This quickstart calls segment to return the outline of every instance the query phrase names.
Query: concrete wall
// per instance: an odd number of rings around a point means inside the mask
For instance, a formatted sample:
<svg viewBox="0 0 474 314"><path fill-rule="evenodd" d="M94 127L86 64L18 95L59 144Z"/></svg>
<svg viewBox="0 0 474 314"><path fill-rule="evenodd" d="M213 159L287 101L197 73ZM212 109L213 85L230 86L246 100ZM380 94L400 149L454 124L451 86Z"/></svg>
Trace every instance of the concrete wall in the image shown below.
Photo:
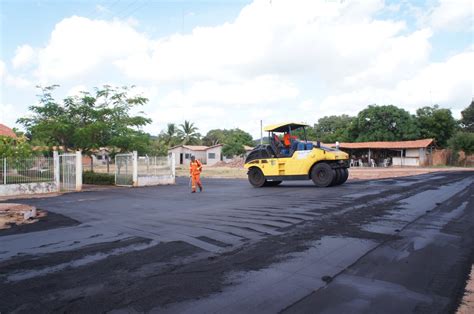
<svg viewBox="0 0 474 314"><path fill-rule="evenodd" d="M222 153L222 146L217 146L215 147L210 148L206 151L207 155L207 165L213 165L221 161ZM209 154L215 154L215 158L213 159L209 158Z"/></svg>
<svg viewBox="0 0 474 314"><path fill-rule="evenodd" d="M11 184L3 184L0 185L0 196L28 195L34 194L51 193L58 191L58 185L54 182L40 182L36 183Z"/></svg>
<svg viewBox="0 0 474 314"><path fill-rule="evenodd" d="M138 177L138 186L144 186L165 185L170 185L175 184L175 178L171 176L160 176L162 177L156 176L148 176L144 177Z"/></svg>
<svg viewBox="0 0 474 314"><path fill-rule="evenodd" d="M406 149L405 152L405 157L415 157L419 158L421 153L420 150L421 149L416 148L414 149Z"/></svg>
<svg viewBox="0 0 474 314"><path fill-rule="evenodd" d="M207 160L207 155L206 151L195 151L185 148L181 147L177 147L168 151L170 152L168 153L174 153L175 155L175 161L177 166L183 165L187 167L190 163L190 155L193 155L204 164L206 164ZM183 162L181 165L180 160L180 154L183 154ZM188 159L185 158L186 154L190 154Z"/></svg>
<svg viewBox="0 0 474 314"><path fill-rule="evenodd" d="M402 158L398 157L393 157L392 160L392 165L395 166L420 166L420 162L419 158L413 157L406 157Z"/></svg>

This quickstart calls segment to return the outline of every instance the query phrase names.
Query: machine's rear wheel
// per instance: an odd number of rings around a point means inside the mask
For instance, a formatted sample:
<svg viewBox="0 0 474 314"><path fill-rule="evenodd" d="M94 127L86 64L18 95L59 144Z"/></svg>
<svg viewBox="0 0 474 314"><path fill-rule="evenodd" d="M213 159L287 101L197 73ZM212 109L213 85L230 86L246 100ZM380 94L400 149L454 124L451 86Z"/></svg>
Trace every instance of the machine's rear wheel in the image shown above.
<svg viewBox="0 0 474 314"><path fill-rule="evenodd" d="M323 162L314 166L311 172L311 177L314 184L319 187L327 187L331 185L335 176L335 173L329 164Z"/></svg>
<svg viewBox="0 0 474 314"><path fill-rule="evenodd" d="M277 186L283 182L281 181L266 181L264 184L265 187L270 187Z"/></svg>
<svg viewBox="0 0 474 314"><path fill-rule="evenodd" d="M340 169L333 169L334 175L334 177L331 183L331 186L334 186L339 185L342 177L342 172L341 174Z"/></svg>
<svg viewBox="0 0 474 314"><path fill-rule="evenodd" d="M340 171L341 169L342 176L339 184L342 184L346 182L348 178L349 174L349 172L347 168L341 168Z"/></svg>
<svg viewBox="0 0 474 314"><path fill-rule="evenodd" d="M248 173L248 179L251 185L255 187L260 187L264 186L265 182L266 182L265 177L262 172L259 168L251 168Z"/></svg>

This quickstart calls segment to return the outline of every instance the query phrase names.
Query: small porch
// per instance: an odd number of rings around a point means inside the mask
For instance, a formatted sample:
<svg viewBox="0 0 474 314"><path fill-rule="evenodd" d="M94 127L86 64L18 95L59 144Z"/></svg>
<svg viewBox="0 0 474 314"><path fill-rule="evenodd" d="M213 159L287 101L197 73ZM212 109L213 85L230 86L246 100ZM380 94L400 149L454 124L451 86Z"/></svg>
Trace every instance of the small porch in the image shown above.
<svg viewBox="0 0 474 314"><path fill-rule="evenodd" d="M338 148L350 154L350 167L382 167L399 166L397 167L410 166L414 167L430 165L432 161L432 150L434 146L434 139L423 139L421 140L389 142L371 142L349 143L339 143ZM330 146L334 147L337 145L333 144Z"/></svg>

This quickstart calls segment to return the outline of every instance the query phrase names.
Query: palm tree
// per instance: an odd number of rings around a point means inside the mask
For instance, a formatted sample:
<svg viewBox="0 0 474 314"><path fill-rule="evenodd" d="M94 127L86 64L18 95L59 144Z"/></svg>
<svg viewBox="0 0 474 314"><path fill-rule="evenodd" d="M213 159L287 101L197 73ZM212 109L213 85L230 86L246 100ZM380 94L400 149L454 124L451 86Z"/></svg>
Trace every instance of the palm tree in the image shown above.
<svg viewBox="0 0 474 314"><path fill-rule="evenodd" d="M200 135L197 131L198 129L192 122L185 120L183 124L180 124L180 128L182 128L177 131L178 136L182 139L182 144L196 144L198 143L200 139Z"/></svg>
<svg viewBox="0 0 474 314"><path fill-rule="evenodd" d="M169 147L175 145L177 141L177 138L176 138L178 131L178 129L174 123L169 123L168 125L167 123L167 128L165 132L163 137L165 142Z"/></svg>

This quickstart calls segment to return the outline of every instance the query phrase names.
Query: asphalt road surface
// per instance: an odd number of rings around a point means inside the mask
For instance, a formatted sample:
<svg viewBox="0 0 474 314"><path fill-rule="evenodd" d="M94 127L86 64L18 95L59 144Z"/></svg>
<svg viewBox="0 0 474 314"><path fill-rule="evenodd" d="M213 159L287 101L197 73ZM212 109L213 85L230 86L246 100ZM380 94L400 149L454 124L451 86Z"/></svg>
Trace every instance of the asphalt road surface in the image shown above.
<svg viewBox="0 0 474 314"><path fill-rule="evenodd" d="M474 256L474 177L471 172L443 172L403 178L353 182L330 188L315 188L310 182L282 184L278 187L254 189L244 180L204 180L204 193L190 194L187 179L180 179L177 186L134 188L115 188L20 201L50 212L49 216L38 223L0 232L0 312L31 313L55 312L118 313L152 312L165 313L446 313L454 312L459 303Z"/></svg>

